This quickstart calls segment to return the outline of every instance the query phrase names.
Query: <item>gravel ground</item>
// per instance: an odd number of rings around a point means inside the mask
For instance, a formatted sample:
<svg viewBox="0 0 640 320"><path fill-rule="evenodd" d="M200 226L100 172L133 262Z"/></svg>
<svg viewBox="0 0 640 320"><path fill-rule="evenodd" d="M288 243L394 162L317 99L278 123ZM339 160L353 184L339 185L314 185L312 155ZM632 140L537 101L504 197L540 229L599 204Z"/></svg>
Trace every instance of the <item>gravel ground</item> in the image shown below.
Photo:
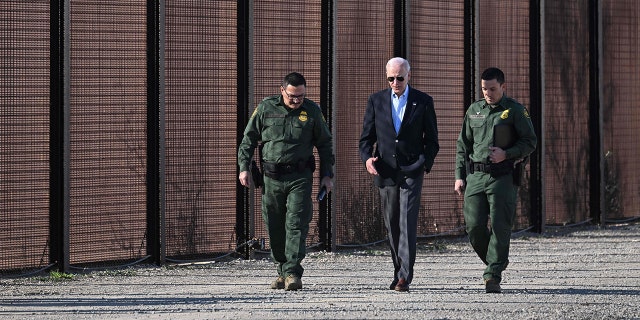
<svg viewBox="0 0 640 320"><path fill-rule="evenodd" d="M387 246L342 250L335 253L310 252L304 262L303 289L298 291L271 290L268 286L274 278L274 266L267 257L251 260L229 258L225 261L178 266L157 267L146 265L117 270L75 274L70 279L41 276L13 279L0 277L0 318L17 319L334 319L640 319L640 224L592 227L552 230L544 234L517 234L513 237L509 268L503 273L502 294L485 294L481 278L483 266L464 238L420 242L414 281L408 294L387 290L392 274L392 265Z"/></svg>

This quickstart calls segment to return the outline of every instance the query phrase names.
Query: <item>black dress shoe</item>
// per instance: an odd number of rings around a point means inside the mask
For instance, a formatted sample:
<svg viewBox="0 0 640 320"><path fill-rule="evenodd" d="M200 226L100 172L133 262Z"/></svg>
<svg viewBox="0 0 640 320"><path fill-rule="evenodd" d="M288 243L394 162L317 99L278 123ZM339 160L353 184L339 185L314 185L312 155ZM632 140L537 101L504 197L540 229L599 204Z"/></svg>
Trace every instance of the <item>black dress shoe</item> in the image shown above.
<svg viewBox="0 0 640 320"><path fill-rule="evenodd" d="M495 279L486 279L485 282L486 293L501 293L500 281Z"/></svg>
<svg viewBox="0 0 640 320"><path fill-rule="evenodd" d="M395 291L404 292L408 292L409 290L409 285L404 278L400 278L394 289Z"/></svg>
<svg viewBox="0 0 640 320"><path fill-rule="evenodd" d="M398 282L398 279L394 279L390 285L389 289L391 290L395 290L395 288Z"/></svg>

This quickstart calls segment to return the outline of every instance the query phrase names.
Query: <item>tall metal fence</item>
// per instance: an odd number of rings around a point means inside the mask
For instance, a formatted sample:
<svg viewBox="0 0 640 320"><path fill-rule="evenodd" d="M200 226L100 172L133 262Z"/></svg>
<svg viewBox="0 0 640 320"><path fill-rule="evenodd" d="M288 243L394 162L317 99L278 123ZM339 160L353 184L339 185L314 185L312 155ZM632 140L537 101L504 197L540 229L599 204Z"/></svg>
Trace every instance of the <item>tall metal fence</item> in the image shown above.
<svg viewBox="0 0 640 320"><path fill-rule="evenodd" d="M542 231L546 227L588 222L602 224L640 217L640 182L637 176L639 150L635 141L640 134L640 40L640 3L634 0L502 1L454 0L212 1L192 0L2 0L0 6L0 270L6 272L53 268L66 271L147 261L159 264L216 257L234 252L247 258L253 250L269 249L260 211L260 190L247 190L237 183L236 149L249 116L262 97L278 93L279 82L286 73L297 70L307 77L307 97L319 103L334 133L336 161L335 192L324 202L316 203L307 246L328 250L376 242L385 238L378 195L358 156L357 145L368 95L387 86L383 67L391 56L408 57L412 72L411 85L434 96L441 148L432 171L426 176L418 229L421 238L464 234L461 198L453 194L455 143L467 105L480 98L479 75L488 66L499 66L507 76L507 93L529 108L540 143L527 169L526 184L520 189L516 229Z"/></svg>

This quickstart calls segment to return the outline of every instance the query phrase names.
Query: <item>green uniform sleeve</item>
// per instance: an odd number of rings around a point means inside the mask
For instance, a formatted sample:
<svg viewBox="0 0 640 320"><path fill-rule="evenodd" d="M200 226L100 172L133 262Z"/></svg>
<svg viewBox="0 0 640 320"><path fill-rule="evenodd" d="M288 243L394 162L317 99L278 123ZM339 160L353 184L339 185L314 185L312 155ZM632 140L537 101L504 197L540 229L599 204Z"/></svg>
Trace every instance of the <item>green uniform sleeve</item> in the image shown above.
<svg viewBox="0 0 640 320"><path fill-rule="evenodd" d="M320 121L316 121L317 124L314 129L314 140L313 142L317 149L320 160L320 171L319 173L321 178L325 176L333 177L334 173L334 169L335 157L333 153L333 144L331 132L319 107L317 107L316 116Z"/></svg>
<svg viewBox="0 0 640 320"><path fill-rule="evenodd" d="M238 163L240 172L245 171L249 171L250 163L254 153L254 151L260 140L261 115L263 108L261 103L254 111L254 112L250 118L245 129L243 138L238 148Z"/></svg>
<svg viewBox="0 0 640 320"><path fill-rule="evenodd" d="M523 107L518 109L520 112L515 113L514 126L519 138L512 148L505 150L507 159L518 159L526 157L535 150L537 143L537 138L528 111Z"/></svg>

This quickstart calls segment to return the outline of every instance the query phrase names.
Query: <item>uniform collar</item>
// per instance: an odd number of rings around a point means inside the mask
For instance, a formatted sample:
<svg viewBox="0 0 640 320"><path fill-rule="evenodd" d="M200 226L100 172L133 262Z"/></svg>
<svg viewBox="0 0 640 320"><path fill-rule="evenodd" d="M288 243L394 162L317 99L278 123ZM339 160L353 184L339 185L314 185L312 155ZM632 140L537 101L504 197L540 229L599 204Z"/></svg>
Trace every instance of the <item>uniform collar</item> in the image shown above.
<svg viewBox="0 0 640 320"><path fill-rule="evenodd" d="M502 98L499 100L497 104L495 104L495 107L498 108L506 109L506 107L504 105L505 102L507 97L506 94L503 94ZM491 108L491 105L486 102L486 99L485 102L483 106L483 108Z"/></svg>

